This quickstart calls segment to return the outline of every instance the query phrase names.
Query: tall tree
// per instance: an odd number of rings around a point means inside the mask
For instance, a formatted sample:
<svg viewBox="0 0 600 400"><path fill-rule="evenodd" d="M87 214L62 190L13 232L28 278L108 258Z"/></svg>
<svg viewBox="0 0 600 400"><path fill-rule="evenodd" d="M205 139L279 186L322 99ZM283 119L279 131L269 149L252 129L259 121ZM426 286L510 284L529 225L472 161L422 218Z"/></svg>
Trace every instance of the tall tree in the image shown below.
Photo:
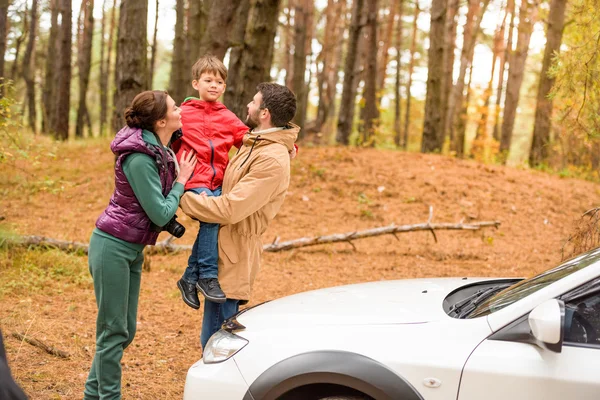
<svg viewBox="0 0 600 400"><path fill-rule="evenodd" d="M448 126L449 114L449 104L453 90L453 75L455 60L455 54L458 20L459 0L449 0L445 29L446 29L443 62L444 67L443 80L443 86L441 94L441 102L442 118L441 125L444 130L444 139L449 132Z"/></svg>
<svg viewBox="0 0 600 400"><path fill-rule="evenodd" d="M319 99L316 118L308 130L312 132L321 132L325 123L331 114L336 93L336 87L338 80L338 76L339 64L342 58L343 43L344 32L346 28L346 4L345 0L329 0L328 5L325 11L326 15L325 29L322 38L322 49L317 58L318 74L317 73Z"/></svg>
<svg viewBox="0 0 600 400"><path fill-rule="evenodd" d="M562 39L565 18L566 0L552 0L549 13L547 31L546 35L547 39L542 66L538 91L532 144L529 159L530 166L537 166L548 158L548 149L550 142L550 138L552 107L552 100L548 96L554 83L554 78L549 75L549 70L552 63L554 54L559 51Z"/></svg>
<svg viewBox="0 0 600 400"><path fill-rule="evenodd" d="M32 3L30 18L30 23L29 38L23 60L23 67L22 65L23 76L26 83L26 93L28 109L28 124L35 134L36 132L36 112L35 89L34 78L35 80L35 45L37 38L37 30L38 18L37 16L38 0L33 0Z"/></svg>
<svg viewBox="0 0 600 400"><path fill-rule="evenodd" d="M286 72L285 81L286 86L291 87L293 86L293 78L294 74L293 67L293 53L294 27L292 15L292 10L295 9L295 0L285 0L284 10L283 10L286 23L281 28L280 34L282 38L284 51L283 66Z"/></svg>
<svg viewBox="0 0 600 400"><path fill-rule="evenodd" d="M292 89L296 96L297 100L297 108L294 120L301 128L305 128L307 104L308 84L305 77L307 54L310 50L310 43L313 37L312 30L312 15L314 12L314 1L310 0L296 0L294 16L294 37L293 74ZM301 130L300 138L304 137L304 129Z"/></svg>
<svg viewBox="0 0 600 400"><path fill-rule="evenodd" d="M352 7L352 16L349 31L349 37L345 60L343 88L337 126L336 142L344 145L348 145L353 123L354 115L356 93L354 87L354 82L357 76L356 63L357 65L357 51L362 28L361 19L362 21L363 0L354 0Z"/></svg>
<svg viewBox="0 0 600 400"><path fill-rule="evenodd" d="M90 73L92 53L92 44L94 25L93 8L94 10L94 0L83 0L81 6L83 13L83 27L78 44L79 93L79 101L77 114L76 129L75 133L76 137L83 137L83 133L84 123L88 128L90 135L92 131L90 118L86 100Z"/></svg>
<svg viewBox="0 0 600 400"><path fill-rule="evenodd" d="M455 151L458 157L463 157L464 153L464 129L457 129L457 125L465 123L460 120L467 117L463 113L465 109L465 81L467 69L472 65L474 50L481 23L490 0L470 0L464 31L463 42L463 46L461 52L461 61L458 79L451 93L448 103L448 112L446 122L446 127L451 139L452 150Z"/></svg>
<svg viewBox="0 0 600 400"><path fill-rule="evenodd" d="M364 105L362 132L362 143L371 146L375 146L375 135L379 119L379 112L377 98L377 51L378 47L377 30L378 0L371 0L367 2L366 13L366 22L365 27L368 35L367 44L367 52L364 93L363 95Z"/></svg>
<svg viewBox="0 0 600 400"><path fill-rule="evenodd" d="M244 38L247 25L250 8L250 1L241 1L237 8L230 40L231 42L231 49L229 57L229 61L228 70L233 72L228 75L226 91L224 97L224 103L231 111L233 107L237 107L236 102L239 97L238 92L241 88L239 83L243 81L243 76L237 72L241 69L242 56L244 51Z"/></svg>
<svg viewBox="0 0 600 400"><path fill-rule="evenodd" d="M410 51L410 59L408 67L408 74L407 72L408 80L406 86L406 107L404 123L403 137L402 144L404 149L407 149L408 139L408 135L410 116L410 112L412 95L411 91L412 85L412 77L414 69L417 40L418 30L418 18L420 11L418 1L415 1L414 10Z"/></svg>
<svg viewBox="0 0 600 400"><path fill-rule="evenodd" d="M20 60L20 52L22 44L24 43L28 36L29 29L28 8L28 1L23 4L25 5L24 10L20 13L21 15L22 28L20 33L18 37L16 38L14 47L15 49L14 55L15 53L14 59L12 65L11 72L10 76L12 80L16 80L18 75L20 74L18 67L21 65Z"/></svg>
<svg viewBox="0 0 600 400"><path fill-rule="evenodd" d="M54 122L55 124L52 130L57 138L63 140L68 139L69 131L70 94L71 74L71 70L72 40L71 36L72 28L72 4L71 0L60 0L61 6L60 15L61 13L61 24L59 34L58 69L58 74L56 90L56 108L55 112L56 118Z"/></svg>
<svg viewBox="0 0 600 400"><path fill-rule="evenodd" d="M4 58L6 50L7 37L8 19L8 12L9 0L0 0L0 98L2 98L4 93L5 67L5 62Z"/></svg>
<svg viewBox="0 0 600 400"><path fill-rule="evenodd" d="M506 95L502 125L502 133L500 145L500 151L506 155L510 149L515 120L516 112L519 100L519 94L524 75L525 62L527 58L531 35L533 30L533 26L536 20L538 8L540 0L522 0L521 6L519 12L519 22L517 43L515 51L511 54L509 62L509 75L507 81Z"/></svg>
<svg viewBox="0 0 600 400"><path fill-rule="evenodd" d="M396 37L396 69L394 91L395 102L394 115L394 141L397 148L403 145L402 141L401 120L401 98L400 94L401 78L401 60L402 38L402 21L403 1L401 0L397 2Z"/></svg>
<svg viewBox="0 0 600 400"><path fill-rule="evenodd" d="M148 82L148 87L151 88L153 87L154 69L155 69L157 46L157 30L159 14L159 0L154 0L156 1L155 6L155 15L153 35L153 39L151 47L151 55L149 63Z"/></svg>
<svg viewBox="0 0 600 400"><path fill-rule="evenodd" d="M430 39L428 54L428 67L427 90L425 104L425 112L421 152L430 152L441 151L444 139L444 133L442 124L441 96L441 92L443 88L443 79L444 67L440 60L443 60L444 52L444 35L446 16L446 0L432 0L431 12Z"/></svg>
<svg viewBox="0 0 600 400"><path fill-rule="evenodd" d="M106 17L107 11L106 6L110 0L104 0L103 7L102 6L103 14L102 21L100 51L101 49L100 62L99 87L100 89L100 116L99 120L100 126L100 135L104 135L105 131L105 125L107 121L108 109L109 78L110 72L112 50L114 43L114 37L116 14L116 0L112 0L112 7L110 11L110 19L108 31L108 41L105 40L106 24Z"/></svg>
<svg viewBox="0 0 600 400"><path fill-rule="evenodd" d="M500 58L499 73L497 86L496 101L494 112L494 122L493 137L496 141L500 142L500 112L502 96L504 91L504 78L506 66L508 64L510 53L511 55L513 44L513 36L515 16L515 0L507 0L506 15L511 14L508 31L508 35L504 52Z"/></svg>
<svg viewBox="0 0 600 400"><path fill-rule="evenodd" d="M392 0L390 3L386 21L382 28L380 34L378 31L380 45L378 50L377 61L378 68L377 75L377 91L381 94L384 88L387 67L389 59L389 49L391 46L396 18L401 0ZM380 102L382 97L380 94L377 101Z"/></svg>
<svg viewBox="0 0 600 400"><path fill-rule="evenodd" d="M116 133L124 124L124 111L130 104L137 94L146 89L147 77L147 26L148 4L147 0L128 0L121 2L120 6L115 75L114 111L113 126Z"/></svg>
<svg viewBox="0 0 600 400"><path fill-rule="evenodd" d="M199 54L201 55L209 53L223 60L227 51L231 45L231 31L236 18L236 12L243 2L249 3L250 0L230 1L221 1L218 2L218 6L214 5L210 7L210 13L206 29L201 42Z"/></svg>
<svg viewBox="0 0 600 400"><path fill-rule="evenodd" d="M243 120L246 113L246 105L256 93L256 87L259 83L270 79L270 70L273 56L274 40L278 21L279 7L282 0L256 0L252 5L249 14L244 40L244 47L240 63L239 73L242 78L238 81L235 91L236 96L230 103L232 111Z"/></svg>
<svg viewBox="0 0 600 400"><path fill-rule="evenodd" d="M173 43L173 52L171 60L171 68L169 88L169 93L177 104L181 103L185 98L187 87L190 83L191 72L185 70L187 65L186 59L185 18L185 0L176 0L176 12L175 35Z"/></svg>
<svg viewBox="0 0 600 400"><path fill-rule="evenodd" d="M51 132L55 127L56 107L55 95L57 78L57 60L53 55L58 54L58 38L59 28L58 17L60 9L60 0L50 0L51 23L49 32L46 55L45 74L44 84L42 90L42 131L47 134Z"/></svg>
<svg viewBox="0 0 600 400"><path fill-rule="evenodd" d="M487 127L490 108L490 99L492 94L497 61L503 62L504 42L506 18L507 14L505 13L503 18L495 32L493 40L492 59L492 68L489 82L487 87L483 94L481 111L481 115L478 122L476 134L471 151L472 154L480 153L482 151L487 139Z"/></svg>
<svg viewBox="0 0 600 400"><path fill-rule="evenodd" d="M191 0L189 3L186 40L186 64L184 72L185 82L185 92L187 96L198 96L198 93L191 84L191 69L193 65L201 55L201 47L202 39L205 33L207 25L207 18L210 12L210 1L206 0ZM214 6L220 7L221 3L214 2Z"/></svg>

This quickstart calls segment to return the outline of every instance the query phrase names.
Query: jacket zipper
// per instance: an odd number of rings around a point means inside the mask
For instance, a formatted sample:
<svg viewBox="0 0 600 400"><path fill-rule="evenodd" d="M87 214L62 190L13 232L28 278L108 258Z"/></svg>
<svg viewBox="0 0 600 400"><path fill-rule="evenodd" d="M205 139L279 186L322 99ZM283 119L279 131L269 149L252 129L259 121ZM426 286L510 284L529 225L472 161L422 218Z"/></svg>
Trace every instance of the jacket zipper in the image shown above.
<svg viewBox="0 0 600 400"><path fill-rule="evenodd" d="M212 171L213 169L213 175L211 179L211 185L210 189L213 190L214 190L213 183L214 185L214 180L216 176L216 170L214 166L214 158L215 152L212 140L209 139L209 143L211 150L211 162L210 160Z"/></svg>

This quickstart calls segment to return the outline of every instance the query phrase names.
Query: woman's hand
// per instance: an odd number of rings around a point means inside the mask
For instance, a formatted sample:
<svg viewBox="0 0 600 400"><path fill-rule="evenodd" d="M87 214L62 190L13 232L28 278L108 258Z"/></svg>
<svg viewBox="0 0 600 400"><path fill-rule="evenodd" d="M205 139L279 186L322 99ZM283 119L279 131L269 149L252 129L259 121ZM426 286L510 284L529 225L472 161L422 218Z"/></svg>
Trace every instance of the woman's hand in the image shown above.
<svg viewBox="0 0 600 400"><path fill-rule="evenodd" d="M197 159L194 152L190 150L189 152L184 151L181 158L179 163L180 169L179 175L176 181L185 185L190 178L194 171L195 167L197 163Z"/></svg>

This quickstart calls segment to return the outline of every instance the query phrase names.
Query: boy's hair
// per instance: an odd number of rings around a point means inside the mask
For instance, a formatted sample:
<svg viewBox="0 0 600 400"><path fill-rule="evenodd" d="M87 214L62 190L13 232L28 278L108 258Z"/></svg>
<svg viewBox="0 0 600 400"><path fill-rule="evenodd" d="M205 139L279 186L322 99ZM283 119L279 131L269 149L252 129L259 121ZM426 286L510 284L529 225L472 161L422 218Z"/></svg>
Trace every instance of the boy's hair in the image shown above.
<svg viewBox="0 0 600 400"><path fill-rule="evenodd" d="M296 111L296 98L293 92L285 86L274 83L264 82L257 85L257 91L261 93L262 96L261 109L268 109L271 116L271 121L274 126L279 127L285 126L294 118Z"/></svg>
<svg viewBox="0 0 600 400"><path fill-rule="evenodd" d="M211 73L216 75L220 75L223 80L227 80L227 69L220 59L215 56L208 54L203 56L196 61L192 67L192 76L193 80L198 80L203 73Z"/></svg>

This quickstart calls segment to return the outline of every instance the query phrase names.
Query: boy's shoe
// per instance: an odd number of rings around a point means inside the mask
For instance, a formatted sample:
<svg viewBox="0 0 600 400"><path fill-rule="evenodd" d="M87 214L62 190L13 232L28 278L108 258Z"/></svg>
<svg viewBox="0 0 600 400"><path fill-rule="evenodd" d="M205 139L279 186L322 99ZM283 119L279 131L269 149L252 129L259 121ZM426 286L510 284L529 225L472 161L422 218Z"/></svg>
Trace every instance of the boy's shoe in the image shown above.
<svg viewBox="0 0 600 400"><path fill-rule="evenodd" d="M200 301L198 297L195 284L186 282L182 278L176 283L181 293L183 301L189 306L195 309L200 309Z"/></svg>
<svg viewBox="0 0 600 400"><path fill-rule="evenodd" d="M205 298L213 302L218 303L226 303L226 297L219 284L218 279L214 278L207 278L205 279L199 279L197 283L196 282L196 287L200 293L204 295Z"/></svg>

